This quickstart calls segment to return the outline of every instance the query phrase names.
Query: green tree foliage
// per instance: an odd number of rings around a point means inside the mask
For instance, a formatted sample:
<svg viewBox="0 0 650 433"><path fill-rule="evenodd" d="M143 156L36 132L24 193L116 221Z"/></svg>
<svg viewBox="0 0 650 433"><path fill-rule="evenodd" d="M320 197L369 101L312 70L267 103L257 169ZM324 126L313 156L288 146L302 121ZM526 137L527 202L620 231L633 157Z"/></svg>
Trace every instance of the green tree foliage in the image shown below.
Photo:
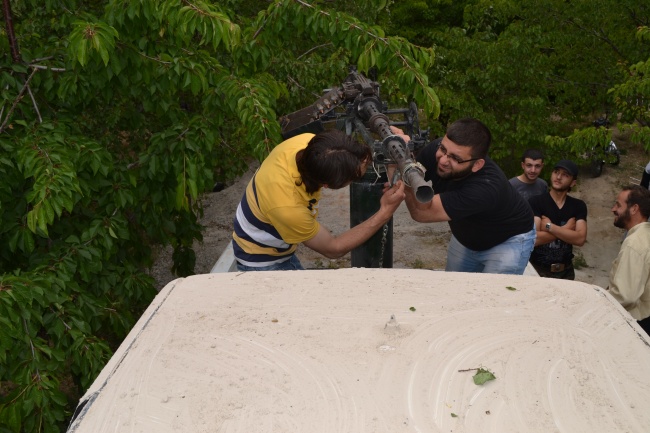
<svg viewBox="0 0 650 433"><path fill-rule="evenodd" d="M518 159L525 148L543 148L551 161L566 156L577 160L596 144L608 142L611 131L589 127L596 118L606 114L614 124L621 114L623 123L633 123L636 140L650 145L650 141L641 137L648 118L647 64L650 52L646 34L650 12L648 4L631 0L581 0L568 2L563 0L469 0L463 1L422 0L414 2L397 2L390 4L391 16L381 21L388 33L407 34L422 45L435 47L436 58L428 78L442 101L440 117L430 126L440 135L449 121L466 116L476 116L487 123L495 137L491 155L512 172L519 169ZM618 128L629 127L619 122Z"/></svg>
<svg viewBox="0 0 650 433"><path fill-rule="evenodd" d="M180 277L194 272L193 242L201 239L200 197L216 180L227 181L243 171L253 159L261 160L280 139L278 116L310 105L327 88L341 83L353 63L363 72L376 68L386 102L400 106L414 98L433 134L441 134L450 120L473 115L487 122L496 137L492 155L505 167L527 147L545 148L549 157L578 157L595 144L608 139L609 130L584 127L604 112L632 130L632 137L649 145L648 118L650 57L647 4L632 0L461 0L422 0L402 2L387 0L274 0L3 0L0 33L0 246L0 432L61 431L79 395L88 386L156 292L148 271L156 245L173 245L174 270Z"/></svg>
<svg viewBox="0 0 650 433"><path fill-rule="evenodd" d="M617 109L621 112L623 120L626 122L625 129L632 132L632 139L645 144L646 149L650 151L650 54L647 59L639 61L629 66L625 79L620 83L613 87L610 91L614 98ZM638 27L637 37L643 43L646 48L646 52L650 52L650 28L647 24Z"/></svg>
<svg viewBox="0 0 650 433"><path fill-rule="evenodd" d="M0 219L0 417L0 432L61 431L80 394L91 382L155 294L155 283L147 273L155 245L173 245L174 270L181 276L192 274L194 262L193 241L201 239L200 194L211 189L215 179L227 180L242 172L253 158L262 159L281 138L277 116L309 105L327 87L340 84L352 63L363 71L376 68L397 102L412 97L434 119L440 105L425 72L434 63L433 49L416 47L400 36L386 37L380 27L366 23L341 9L325 9L300 0L259 1L149 0L4 0L0 31ZM358 3L370 19L383 9L382 1Z"/></svg>

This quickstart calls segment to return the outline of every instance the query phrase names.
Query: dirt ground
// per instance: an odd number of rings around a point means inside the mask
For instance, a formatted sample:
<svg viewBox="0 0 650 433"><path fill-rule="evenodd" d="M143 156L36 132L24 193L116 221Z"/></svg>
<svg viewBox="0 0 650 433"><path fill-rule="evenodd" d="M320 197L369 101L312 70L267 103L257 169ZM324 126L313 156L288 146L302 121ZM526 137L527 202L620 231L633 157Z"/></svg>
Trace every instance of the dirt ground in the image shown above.
<svg viewBox="0 0 650 433"><path fill-rule="evenodd" d="M616 196L624 184L639 183L642 171L649 157L639 146L628 148L619 144L622 151L621 162L616 166L609 165L605 167L601 176L596 178L590 176L588 167L581 167L577 186L570 194L585 201L588 208L588 232L587 241L583 247L574 247L576 271L576 280L604 287L608 286L608 275L611 264L618 252L623 236L623 231L613 226L611 207ZM446 249L450 236L447 223L425 224L414 222L410 217L403 203L393 217L393 268L445 269ZM197 260L195 270L196 274L209 273L223 251L230 242L235 211L253 171L253 168L234 183L220 192L206 194L203 199L204 215L202 222L205 227L203 242L195 244ZM349 226L349 190L346 188L338 191L324 190L320 206L319 221L335 234L345 231ZM302 246L298 250L298 255L305 268L350 268L350 253L339 260L330 260ZM171 266L171 249L162 250L152 270L160 288L176 278L169 270ZM541 176L548 179L552 167L546 166Z"/></svg>

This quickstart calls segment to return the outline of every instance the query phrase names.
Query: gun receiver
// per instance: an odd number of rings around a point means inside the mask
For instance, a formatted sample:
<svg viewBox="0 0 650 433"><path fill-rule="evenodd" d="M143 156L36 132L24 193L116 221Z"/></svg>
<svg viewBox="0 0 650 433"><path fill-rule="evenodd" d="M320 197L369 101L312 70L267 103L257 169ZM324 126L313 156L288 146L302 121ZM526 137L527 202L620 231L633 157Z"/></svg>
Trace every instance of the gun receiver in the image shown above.
<svg viewBox="0 0 650 433"><path fill-rule="evenodd" d="M352 69L342 86L337 88L327 90L325 94L310 106L281 118L282 134L285 139L306 132L318 132L324 130L324 124L330 121L335 121L337 127L343 126L348 136L356 131L373 148L373 163L384 166L395 163L404 183L413 189L417 200L423 203L430 202L434 195L431 181L424 181L425 168L413 159L413 150L426 144L428 131L420 131L417 114L417 108L413 102L408 109L387 110L379 96L379 85ZM391 131L390 125L401 126L412 139L407 143ZM403 114L406 120L391 122L387 114ZM376 140L370 133L376 134L382 140ZM345 112L336 111L341 106L345 107Z"/></svg>

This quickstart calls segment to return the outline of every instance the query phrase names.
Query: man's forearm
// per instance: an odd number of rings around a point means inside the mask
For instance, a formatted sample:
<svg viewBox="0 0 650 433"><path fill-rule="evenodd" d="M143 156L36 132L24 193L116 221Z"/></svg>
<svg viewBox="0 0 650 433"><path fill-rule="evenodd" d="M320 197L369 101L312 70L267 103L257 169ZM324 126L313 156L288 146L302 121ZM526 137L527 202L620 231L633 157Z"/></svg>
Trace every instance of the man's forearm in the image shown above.
<svg viewBox="0 0 650 433"><path fill-rule="evenodd" d="M324 255L329 258L339 258L365 242L389 221L395 211L404 199L404 185L401 181L389 188L385 188L384 192L380 201L380 207L378 211L369 218L336 237L333 236L323 225L314 238L304 242L305 246Z"/></svg>
<svg viewBox="0 0 650 433"><path fill-rule="evenodd" d="M586 238L586 234L581 231L576 230L569 228L561 226L552 225L551 228L550 234L554 235L557 238L569 244L577 246L583 246L585 242Z"/></svg>
<svg viewBox="0 0 650 433"><path fill-rule="evenodd" d="M407 188L405 201L410 214L413 220L425 223L450 221L450 219L443 207L440 198L438 194L434 195L433 199L425 204L418 201L413 190L411 188Z"/></svg>
<svg viewBox="0 0 650 433"><path fill-rule="evenodd" d="M536 247L550 243L556 240L557 238L553 235L545 231L540 231L538 228L536 239L534 244Z"/></svg>
<svg viewBox="0 0 650 433"><path fill-rule="evenodd" d="M414 194L414 191L410 188L406 188L405 191L406 195L405 202L411 216L415 221L421 221L424 213L424 209L421 209L422 205L417 200Z"/></svg>
<svg viewBox="0 0 650 433"><path fill-rule="evenodd" d="M329 258L335 259L341 257L349 252L353 249L358 247L368 240L390 220L392 214L380 208L381 209L364 221L337 236L332 238L325 249L321 250L314 249ZM308 242L306 246L310 246Z"/></svg>

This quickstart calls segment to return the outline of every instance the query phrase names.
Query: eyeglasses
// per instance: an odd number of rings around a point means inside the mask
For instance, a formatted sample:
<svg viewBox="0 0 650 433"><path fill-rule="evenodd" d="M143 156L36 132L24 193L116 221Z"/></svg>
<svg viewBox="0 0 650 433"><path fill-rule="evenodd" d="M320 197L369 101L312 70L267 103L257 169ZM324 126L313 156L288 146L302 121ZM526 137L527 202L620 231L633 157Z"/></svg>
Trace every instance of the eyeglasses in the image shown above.
<svg viewBox="0 0 650 433"><path fill-rule="evenodd" d="M448 150L441 144L443 143L439 143L438 149L439 149L443 156L447 156L447 158L453 161L458 164L462 164L464 163L478 160L483 158L474 158L466 159L464 160L455 155L451 154L451 155L448 154Z"/></svg>

